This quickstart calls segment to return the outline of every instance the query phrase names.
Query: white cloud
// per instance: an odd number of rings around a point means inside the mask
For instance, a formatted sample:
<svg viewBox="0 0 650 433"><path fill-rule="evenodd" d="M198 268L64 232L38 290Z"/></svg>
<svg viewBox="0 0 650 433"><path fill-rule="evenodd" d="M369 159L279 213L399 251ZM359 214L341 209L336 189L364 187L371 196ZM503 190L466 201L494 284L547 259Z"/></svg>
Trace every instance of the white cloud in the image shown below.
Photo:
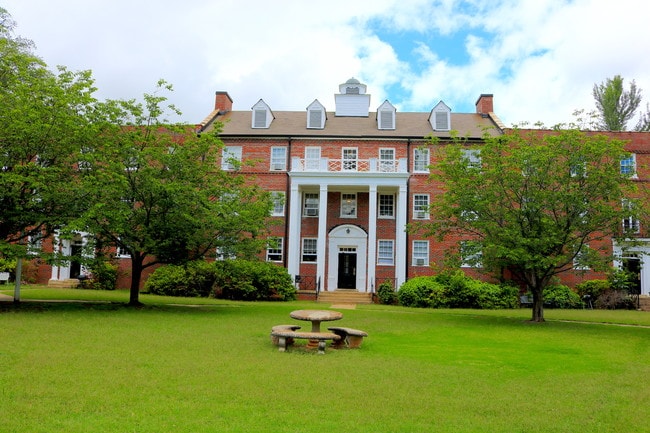
<svg viewBox="0 0 650 433"><path fill-rule="evenodd" d="M614 6L607 0L504 0L489 2L477 0L335 0L324 3L290 1L188 0L180 5L177 1L77 0L6 0L4 5L18 23L18 33L37 42L37 51L51 67L61 63L72 69L92 69L102 98L132 98L152 90L157 79L164 78L175 85L172 100L185 112L184 120L195 124L212 110L215 90L229 91L236 109L248 110L261 97L275 110L302 110L317 98L331 111L338 84L353 76L365 82L372 97L371 110L387 98L401 110L427 110L442 99L455 111L471 111L479 93L494 93L496 113L508 124L523 121L542 121L548 125L569 120L575 108L593 109L592 85L618 73L644 90L645 101L650 101L650 59L646 54L650 30L636 0L619 0ZM407 63L413 53L403 53L380 38L377 26L398 33L420 33L413 62ZM459 35L464 44L452 48L465 55L465 61L455 62L420 41L437 40L436 35Z"/></svg>

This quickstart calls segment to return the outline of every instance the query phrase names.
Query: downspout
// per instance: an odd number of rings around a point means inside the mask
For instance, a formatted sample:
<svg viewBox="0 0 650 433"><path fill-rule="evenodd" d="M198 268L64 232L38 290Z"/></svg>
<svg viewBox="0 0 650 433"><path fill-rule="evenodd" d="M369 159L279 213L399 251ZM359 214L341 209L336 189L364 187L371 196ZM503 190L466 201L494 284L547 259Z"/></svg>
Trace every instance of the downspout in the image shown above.
<svg viewBox="0 0 650 433"><path fill-rule="evenodd" d="M407 181L406 189L407 197L407 225L410 219L409 215L410 215L409 209L412 207L408 206L410 194L410 183L412 174L411 169L412 165L411 164L412 160L411 155L411 140L409 137L407 140L407 172L409 173L409 177ZM409 280L410 276L409 274L410 252L410 239L409 232L410 231L406 230L406 240L405 251L406 255L405 266L405 282ZM398 290L397 286L395 289Z"/></svg>

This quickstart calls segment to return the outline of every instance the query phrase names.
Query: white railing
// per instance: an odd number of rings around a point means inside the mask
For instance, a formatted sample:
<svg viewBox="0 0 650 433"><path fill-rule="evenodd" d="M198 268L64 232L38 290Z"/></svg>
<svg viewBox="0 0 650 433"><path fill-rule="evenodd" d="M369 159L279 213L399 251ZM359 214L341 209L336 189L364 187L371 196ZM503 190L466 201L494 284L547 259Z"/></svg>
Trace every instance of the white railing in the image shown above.
<svg viewBox="0 0 650 433"><path fill-rule="evenodd" d="M365 160L331 159L327 158L313 159L306 159L295 157L292 160L292 171L303 172L339 172L343 173L354 172L389 173L407 172L407 161L405 158L396 160L380 160L377 158L373 158Z"/></svg>

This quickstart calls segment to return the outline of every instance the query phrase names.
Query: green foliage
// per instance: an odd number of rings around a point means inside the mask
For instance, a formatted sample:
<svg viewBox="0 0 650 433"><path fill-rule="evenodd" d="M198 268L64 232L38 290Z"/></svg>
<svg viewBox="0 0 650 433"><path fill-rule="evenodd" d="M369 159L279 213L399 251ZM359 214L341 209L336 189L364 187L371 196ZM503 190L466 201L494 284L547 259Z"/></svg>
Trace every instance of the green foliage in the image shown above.
<svg viewBox="0 0 650 433"><path fill-rule="evenodd" d="M559 284L548 285L544 290L544 302L552 308L570 309L573 308L583 308L583 303L581 297L567 286Z"/></svg>
<svg viewBox="0 0 650 433"><path fill-rule="evenodd" d="M460 308L493 309L515 308L518 304L518 288L508 285L498 285L485 282L467 276L461 271L447 272L431 277L417 277L409 280L402 285L398 293L398 298L401 305L412 307L435 308Z"/></svg>
<svg viewBox="0 0 650 433"><path fill-rule="evenodd" d="M592 302L599 298L603 293L611 289L611 285L609 280L597 279L584 281L576 285L576 289L578 294L581 298L588 296L591 298Z"/></svg>
<svg viewBox="0 0 650 433"><path fill-rule="evenodd" d="M91 279L84 283L86 287L98 290L115 290L118 276L118 266L106 260L103 260L101 257L96 259L87 265L91 275Z"/></svg>
<svg viewBox="0 0 650 433"><path fill-rule="evenodd" d="M632 213L641 212L643 203L637 201L628 209L612 205L627 197L634 197L635 184L620 173L620 159L626 155L623 142L603 135L587 134L572 126L568 129L559 126L552 131L514 129L503 135L486 134L484 143L479 147L457 136L444 144L432 138L433 151L437 153L434 178L444 184L444 194L436 194L431 203L431 220L413 225L411 229L425 235L441 238L452 236L471 240L481 247L480 261L484 270L498 277L506 269L540 300L543 296L543 288L552 282L555 276L573 268L574 259L579 256L582 265L598 270L606 268L612 260L611 256L600 250L585 250L585 245L594 244L604 236L618 237L621 233L621 220ZM475 304L477 298L470 287L458 293L458 302ZM466 150L480 150L481 165L469 164L464 155ZM543 321L543 310L539 302L533 309L533 321Z"/></svg>
<svg viewBox="0 0 650 433"><path fill-rule="evenodd" d="M377 291L377 295L381 304L390 305L394 305L397 301L397 295L393 286L390 281L383 281L378 287Z"/></svg>
<svg viewBox="0 0 650 433"><path fill-rule="evenodd" d="M638 89L634 80L631 81L629 90L624 89L624 80L620 75L616 75L612 78L607 78L605 82L599 84L595 84L593 88L593 95L599 115L599 122L597 126L602 130L617 131L621 131L626 130L627 123L635 114L641 102L641 89Z"/></svg>
<svg viewBox="0 0 650 433"><path fill-rule="evenodd" d="M3 257L0 257L0 272L15 272L16 266L16 259L11 259Z"/></svg>
<svg viewBox="0 0 650 433"><path fill-rule="evenodd" d="M443 289L441 285L432 277L420 276L408 280L401 285L397 295L400 305L407 307L416 307L425 308L432 307L429 297L435 292L442 291Z"/></svg>
<svg viewBox="0 0 650 433"><path fill-rule="evenodd" d="M215 276L217 268L213 263L202 261L195 261L180 265L167 265L158 267L149 277L145 283L144 289L150 293L158 295L182 297L208 297L211 293L216 276Z"/></svg>
<svg viewBox="0 0 650 433"><path fill-rule="evenodd" d="M250 301L261 300L271 300L276 299L284 301L294 300L297 293L290 276L285 268L268 262L240 260L224 260L216 263L216 278L214 286L214 293L216 297L225 299Z"/></svg>

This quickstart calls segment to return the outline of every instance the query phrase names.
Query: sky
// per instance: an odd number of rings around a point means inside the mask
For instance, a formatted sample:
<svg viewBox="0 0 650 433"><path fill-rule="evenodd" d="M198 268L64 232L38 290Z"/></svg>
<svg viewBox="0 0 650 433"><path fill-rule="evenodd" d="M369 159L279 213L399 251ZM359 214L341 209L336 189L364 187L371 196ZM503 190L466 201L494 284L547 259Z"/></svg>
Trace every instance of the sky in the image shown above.
<svg viewBox="0 0 650 433"><path fill-rule="evenodd" d="M594 111L593 85L620 74L628 87L632 79L643 92L643 107L650 102L650 27L643 0L360 0L330 0L324 3L302 0L4 0L0 5L10 13L17 25L15 33L35 42L35 51L52 69L61 64L72 70L92 70L99 99L136 99L145 93L153 93L158 79L164 79L175 87L168 99L184 113L179 120L192 124L200 123L214 108L215 91L226 91L233 100L233 110L249 110L261 98L275 111L303 110L317 98L329 111L335 111L334 98L340 84L353 77L366 84L371 97L371 112L387 99L400 111L429 111L442 99L455 113L474 112L476 99L482 94L494 94L494 111L506 126L540 122L547 126L574 121L574 110Z"/></svg>

